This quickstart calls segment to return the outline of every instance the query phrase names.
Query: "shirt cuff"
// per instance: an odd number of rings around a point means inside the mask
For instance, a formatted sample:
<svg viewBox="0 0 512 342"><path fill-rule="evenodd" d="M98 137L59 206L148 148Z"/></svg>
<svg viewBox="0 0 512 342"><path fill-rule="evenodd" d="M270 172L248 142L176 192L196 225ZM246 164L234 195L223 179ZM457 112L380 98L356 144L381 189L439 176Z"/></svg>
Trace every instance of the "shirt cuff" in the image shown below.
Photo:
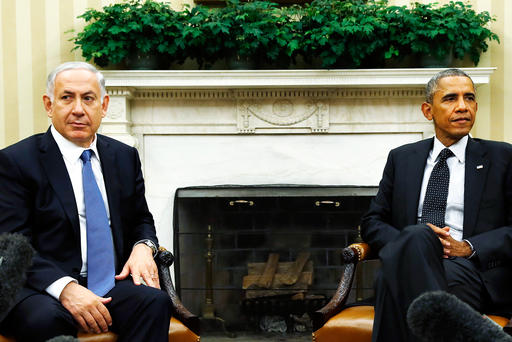
<svg viewBox="0 0 512 342"><path fill-rule="evenodd" d="M465 242L470 246L472 253L467 257L465 258L470 259L475 256L476 252L473 246L469 240L465 239L461 240Z"/></svg>
<svg viewBox="0 0 512 342"><path fill-rule="evenodd" d="M78 281L72 277L66 276L57 280L47 287L45 291L57 300L59 300L61 293L66 285L72 282L78 283Z"/></svg>

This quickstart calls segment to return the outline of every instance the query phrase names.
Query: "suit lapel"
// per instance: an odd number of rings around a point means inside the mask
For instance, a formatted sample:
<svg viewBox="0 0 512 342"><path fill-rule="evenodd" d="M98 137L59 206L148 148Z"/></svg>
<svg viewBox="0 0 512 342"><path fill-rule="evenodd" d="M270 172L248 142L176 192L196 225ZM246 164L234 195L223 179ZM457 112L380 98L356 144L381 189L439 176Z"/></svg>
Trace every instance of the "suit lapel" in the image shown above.
<svg viewBox="0 0 512 342"><path fill-rule="evenodd" d="M425 166L428 156L433 144L433 138L419 141L410 157L408 157L405 177L407 185L406 189L406 216L407 224L416 224L419 201Z"/></svg>
<svg viewBox="0 0 512 342"><path fill-rule="evenodd" d="M464 196L464 211L463 234L464 238L471 236L474 231L482 194L487 177L489 168L489 160L485 158L486 151L479 142L469 138L466 150L465 175Z"/></svg>
<svg viewBox="0 0 512 342"><path fill-rule="evenodd" d="M50 184L57 196L66 214L77 237L80 236L78 213L74 193L69 175L61 153L49 129L41 138L40 151L40 161L47 175Z"/></svg>
<svg viewBox="0 0 512 342"><path fill-rule="evenodd" d="M116 161L116 157L111 145L99 134L97 136L97 146L100 157L103 176L107 195L112 231L114 242L118 256L118 261L122 255L123 237L120 219L120 189L118 169Z"/></svg>

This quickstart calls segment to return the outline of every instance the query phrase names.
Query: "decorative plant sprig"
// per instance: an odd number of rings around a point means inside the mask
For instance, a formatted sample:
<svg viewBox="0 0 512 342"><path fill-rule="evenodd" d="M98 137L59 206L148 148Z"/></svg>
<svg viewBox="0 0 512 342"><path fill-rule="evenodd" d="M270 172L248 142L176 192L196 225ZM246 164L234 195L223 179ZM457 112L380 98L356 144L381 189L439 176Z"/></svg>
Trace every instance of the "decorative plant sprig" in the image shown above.
<svg viewBox="0 0 512 342"><path fill-rule="evenodd" d="M364 64L367 60L376 56L379 51L389 45L389 41L387 32L388 24L382 14L387 1L365 1L361 0L343 1L315 0L306 6L303 20L304 24L304 39L302 43L302 48L306 54L306 58L317 57L321 58L323 67L343 67L356 68Z"/></svg>
<svg viewBox="0 0 512 342"><path fill-rule="evenodd" d="M439 60L452 53L455 58L462 59L468 54L474 65L478 64L480 55L488 49L488 42L493 41L499 42L498 36L489 29L488 25L494 20L487 11L476 13L471 6L460 1L453 1L440 7L438 3L413 3L412 8L400 7L389 7L387 13L390 30L391 41L395 44L402 55L412 53L433 56Z"/></svg>
<svg viewBox="0 0 512 342"><path fill-rule="evenodd" d="M131 1L104 6L102 10L88 9L80 17L88 23L84 28L74 39L76 45L75 49L81 47L83 56L88 60L92 59L100 66L119 63L125 59L132 53L155 54L165 54L179 60L184 57L176 55L180 52L173 42L181 29L180 13L173 11L168 4L154 1L147 1L129 0Z"/></svg>
<svg viewBox="0 0 512 342"><path fill-rule="evenodd" d="M73 39L76 49L81 48L83 56L101 66L115 65L125 60L131 55L158 55L165 60L181 63L187 58L196 60L200 67L211 67L215 62L223 59L250 60L256 61L258 66L287 68L300 54L307 63L320 62L323 68L345 68L382 67L388 59L402 59L407 56L428 55L441 59L450 54L461 60L467 55L476 66L491 41L499 42L498 36L490 30L489 25L495 19L487 12L476 13L471 6L460 1L453 1L442 6L437 3L414 3L411 7L401 6L389 6L387 0L313 0L310 4L281 7L275 3L258 0L226 0L226 7L210 8L203 6L188 7L183 11L173 11L169 4L152 0L130 0L106 6L101 10L89 9L79 16L88 23Z"/></svg>

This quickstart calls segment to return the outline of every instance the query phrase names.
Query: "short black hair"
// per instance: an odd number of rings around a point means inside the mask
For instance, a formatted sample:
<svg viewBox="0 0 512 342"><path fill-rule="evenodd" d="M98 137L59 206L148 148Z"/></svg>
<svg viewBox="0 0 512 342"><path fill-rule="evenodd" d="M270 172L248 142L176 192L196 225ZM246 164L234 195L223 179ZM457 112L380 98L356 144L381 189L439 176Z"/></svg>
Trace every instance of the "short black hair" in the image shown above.
<svg viewBox="0 0 512 342"><path fill-rule="evenodd" d="M425 93L426 91L426 103L433 103L433 98L439 82L442 78L456 76L466 77L471 80L474 89L475 88L473 81L469 75L463 71L459 69L455 68L446 69L435 74L429 81L426 86Z"/></svg>

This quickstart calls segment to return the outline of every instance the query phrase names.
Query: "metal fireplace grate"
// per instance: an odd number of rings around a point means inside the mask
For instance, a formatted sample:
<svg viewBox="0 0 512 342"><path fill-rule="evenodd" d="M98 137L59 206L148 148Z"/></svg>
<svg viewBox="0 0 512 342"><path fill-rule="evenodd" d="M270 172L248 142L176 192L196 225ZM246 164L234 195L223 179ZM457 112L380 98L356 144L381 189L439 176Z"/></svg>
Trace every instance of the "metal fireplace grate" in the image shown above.
<svg viewBox="0 0 512 342"><path fill-rule="evenodd" d="M264 315L301 315L318 309L328 301L336 289L343 267L340 263L339 250L356 240L360 217L367 209L370 201L377 191L373 187L279 185L275 186L237 186L193 187L177 189L175 198L174 241L176 285L183 302L190 310L206 319L215 320L220 331L224 322L229 329L246 331L255 328L253 322ZM249 297L243 286L243 279L248 276L248 269L255 263L267 263L270 255L275 255L280 263L293 263L302 255L307 255L307 261L311 268L312 280L307 286L298 286L298 291L279 292L284 290L280 287L273 292L267 288L251 287ZM257 291L265 291L260 296Z"/></svg>

